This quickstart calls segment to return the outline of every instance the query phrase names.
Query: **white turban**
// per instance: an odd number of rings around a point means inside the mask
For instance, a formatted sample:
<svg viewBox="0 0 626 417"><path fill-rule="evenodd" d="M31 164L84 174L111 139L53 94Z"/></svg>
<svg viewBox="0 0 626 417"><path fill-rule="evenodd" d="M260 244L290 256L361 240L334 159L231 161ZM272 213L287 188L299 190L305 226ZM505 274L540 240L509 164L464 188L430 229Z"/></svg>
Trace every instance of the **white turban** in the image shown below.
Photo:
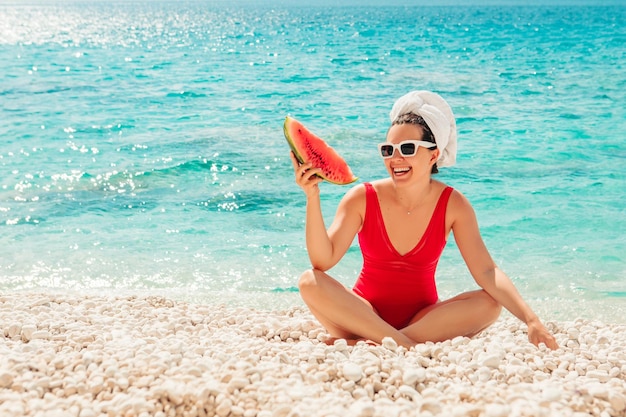
<svg viewBox="0 0 626 417"><path fill-rule="evenodd" d="M455 117L449 105L442 97L435 93L428 91L413 91L398 99L394 104L390 113L390 117L392 122L399 116L408 113L413 113L423 118L433 134L439 151L439 155L437 163L437 167L453 166L456 160L457 142L457 137Z"/></svg>

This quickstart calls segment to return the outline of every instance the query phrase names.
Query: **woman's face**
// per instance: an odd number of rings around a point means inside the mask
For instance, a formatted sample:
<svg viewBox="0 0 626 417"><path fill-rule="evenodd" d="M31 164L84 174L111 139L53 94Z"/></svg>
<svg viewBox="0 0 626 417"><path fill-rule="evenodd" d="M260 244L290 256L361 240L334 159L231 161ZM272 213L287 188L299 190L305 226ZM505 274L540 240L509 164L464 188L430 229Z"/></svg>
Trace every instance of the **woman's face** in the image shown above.
<svg viewBox="0 0 626 417"><path fill-rule="evenodd" d="M394 149L393 157L384 159L386 167L392 179L397 183L402 183L407 182L413 178L426 175L430 176L431 168L436 161L438 150L430 150L424 147L419 146L414 156L403 156L398 149ZM408 140L422 140L423 136L422 126L410 124L392 125L387 134L387 142L395 144Z"/></svg>

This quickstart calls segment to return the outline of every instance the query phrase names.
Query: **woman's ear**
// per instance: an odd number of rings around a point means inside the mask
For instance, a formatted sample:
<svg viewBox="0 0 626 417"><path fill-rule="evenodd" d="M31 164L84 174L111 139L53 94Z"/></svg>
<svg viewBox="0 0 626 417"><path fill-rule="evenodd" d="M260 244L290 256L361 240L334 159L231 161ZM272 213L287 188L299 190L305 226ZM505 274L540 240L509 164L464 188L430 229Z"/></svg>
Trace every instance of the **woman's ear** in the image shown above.
<svg viewBox="0 0 626 417"><path fill-rule="evenodd" d="M437 162L439 158L440 152L439 148L436 148L430 155L430 163L433 164Z"/></svg>

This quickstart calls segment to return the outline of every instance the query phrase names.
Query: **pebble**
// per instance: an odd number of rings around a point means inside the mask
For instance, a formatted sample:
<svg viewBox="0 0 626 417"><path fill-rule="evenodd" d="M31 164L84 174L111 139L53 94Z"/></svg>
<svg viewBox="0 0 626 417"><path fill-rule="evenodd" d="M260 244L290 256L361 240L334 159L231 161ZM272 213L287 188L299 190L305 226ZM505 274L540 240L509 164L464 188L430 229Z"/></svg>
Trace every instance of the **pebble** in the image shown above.
<svg viewBox="0 0 626 417"><path fill-rule="evenodd" d="M405 396L414 401L416 401L420 398L420 394L414 389L413 388L406 385L401 385L398 389L399 394Z"/></svg>
<svg viewBox="0 0 626 417"><path fill-rule="evenodd" d="M573 327L567 329L567 336L572 340L578 340L579 336L580 336L580 332L577 328Z"/></svg>
<svg viewBox="0 0 626 417"><path fill-rule="evenodd" d="M229 415L231 412L231 408L233 405L231 400L227 398L224 398L217 407L216 410L216 414L221 417L225 417Z"/></svg>
<svg viewBox="0 0 626 417"><path fill-rule="evenodd" d="M22 340L26 342L30 341L32 339L32 335L34 334L37 329L36 326L32 325L23 325L21 329Z"/></svg>
<svg viewBox="0 0 626 417"><path fill-rule="evenodd" d="M375 408L372 402L365 400L360 400L362 401L357 401L350 405L349 410L353 416L360 417L373 417L375 413Z"/></svg>
<svg viewBox="0 0 626 417"><path fill-rule="evenodd" d="M44 330L39 330L41 331L35 331L30 335L30 339L32 340L39 339L48 339L50 338L50 334L49 332Z"/></svg>
<svg viewBox="0 0 626 417"><path fill-rule="evenodd" d="M407 385L413 386L417 383L424 382L426 378L426 370L420 367L418 368L410 368L406 370L403 375L403 383Z"/></svg>
<svg viewBox="0 0 626 417"><path fill-rule="evenodd" d="M596 379L600 381L601 382L606 382L609 380L609 376L608 372L600 370L591 370L586 373L587 377Z"/></svg>
<svg viewBox="0 0 626 417"><path fill-rule="evenodd" d="M502 361L502 357L498 354L486 354L480 359L479 364L482 366L490 368L498 368L500 365Z"/></svg>
<svg viewBox="0 0 626 417"><path fill-rule="evenodd" d="M560 400L562 396L562 392L559 388L553 387L549 387L544 389L541 395L541 399L540 402L544 403L548 403L555 402Z"/></svg>
<svg viewBox="0 0 626 417"><path fill-rule="evenodd" d="M323 416L368 417L393 415L502 417L511 416L593 415L612 417L626 414L626 326L578 320L550 325L561 346L556 352L528 344L525 326L514 318L502 318L473 339L459 337L440 343L424 343L407 350L388 337L378 346L362 343L351 346L341 338L330 346L323 343L329 337L305 308L297 306L287 311L273 312L176 302L160 297L31 294L2 295L0 302L0 358L0 415L53 416L56 409L77 417L115 416L156 417L214 416L223 417L319 417Z"/></svg>
<svg viewBox="0 0 626 417"><path fill-rule="evenodd" d="M382 345L386 348L394 352L397 350L398 346L397 342L392 338L390 337L384 337L382 341Z"/></svg>
<svg viewBox="0 0 626 417"><path fill-rule="evenodd" d="M10 388L13 382L14 378L12 374L6 371L0 371L0 388Z"/></svg>
<svg viewBox="0 0 626 417"><path fill-rule="evenodd" d="M9 325L8 329L6 330L5 335L10 338L12 338L21 333L22 326L18 323L14 323Z"/></svg>
<svg viewBox="0 0 626 417"><path fill-rule="evenodd" d="M617 412L621 412L626 410L626 394L621 394L616 392L612 392L608 394L608 399L611 406L611 408Z"/></svg>
<svg viewBox="0 0 626 417"><path fill-rule="evenodd" d="M96 413L93 409L88 408L84 408L80 410L78 417L96 417L97 414Z"/></svg>
<svg viewBox="0 0 626 417"><path fill-rule="evenodd" d="M511 407L507 405L503 404L495 404L487 404L485 408L485 412L484 413L485 417L507 417L511 415Z"/></svg>
<svg viewBox="0 0 626 417"><path fill-rule="evenodd" d="M357 382L362 378L363 374L363 370L359 365L352 362L345 362L342 369L343 370L343 374L346 379L350 381Z"/></svg>

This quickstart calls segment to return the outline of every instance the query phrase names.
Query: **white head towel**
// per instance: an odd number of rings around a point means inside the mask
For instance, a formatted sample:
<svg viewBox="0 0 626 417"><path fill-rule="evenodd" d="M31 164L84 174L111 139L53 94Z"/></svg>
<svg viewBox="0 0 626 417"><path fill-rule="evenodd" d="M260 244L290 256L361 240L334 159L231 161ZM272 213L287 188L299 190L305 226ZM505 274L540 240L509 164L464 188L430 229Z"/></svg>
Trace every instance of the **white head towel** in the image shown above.
<svg viewBox="0 0 626 417"><path fill-rule="evenodd" d="M437 163L437 167L453 166L456 160L457 144L457 137L455 117L449 105L442 97L435 93L428 91L413 91L398 99L393 106L390 113L390 117L392 122L399 116L408 113L413 113L422 117L434 135L437 146L440 152Z"/></svg>

